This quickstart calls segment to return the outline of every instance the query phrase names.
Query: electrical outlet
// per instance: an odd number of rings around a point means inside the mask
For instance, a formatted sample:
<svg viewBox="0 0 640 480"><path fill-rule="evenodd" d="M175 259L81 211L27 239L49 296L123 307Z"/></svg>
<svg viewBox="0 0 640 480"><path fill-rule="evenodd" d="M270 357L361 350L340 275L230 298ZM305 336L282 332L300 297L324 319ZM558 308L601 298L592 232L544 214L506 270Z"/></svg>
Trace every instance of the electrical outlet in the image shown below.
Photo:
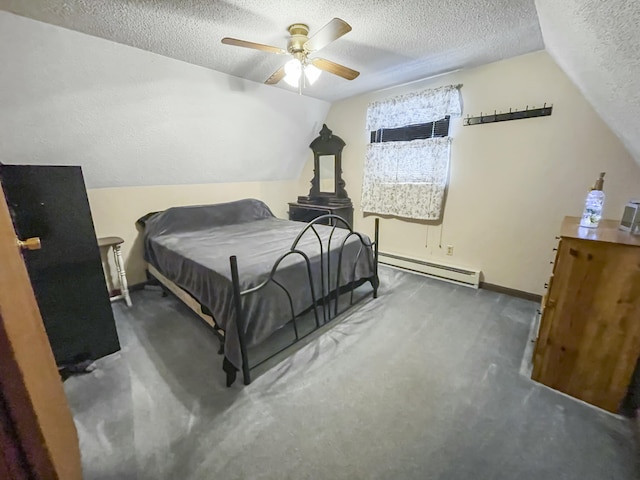
<svg viewBox="0 0 640 480"><path fill-rule="evenodd" d="M450 255L449 256L453 255L453 249L454 249L452 245L447 245L446 250L446 255Z"/></svg>

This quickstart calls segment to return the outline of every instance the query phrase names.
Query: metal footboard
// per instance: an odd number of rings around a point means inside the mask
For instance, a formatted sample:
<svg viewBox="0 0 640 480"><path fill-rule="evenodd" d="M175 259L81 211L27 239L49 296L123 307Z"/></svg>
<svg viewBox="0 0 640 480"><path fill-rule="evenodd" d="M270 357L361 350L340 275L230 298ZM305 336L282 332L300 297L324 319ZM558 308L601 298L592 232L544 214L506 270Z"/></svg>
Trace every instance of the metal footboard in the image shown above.
<svg viewBox="0 0 640 480"><path fill-rule="evenodd" d="M371 252L372 264L372 276L363 280L371 282L373 298L377 298L377 293L379 284L378 269L379 219L375 219L374 242L367 241L360 233L354 231L349 223L337 215L328 214L316 218L305 226L294 240L289 250L282 254L274 264L267 279L259 285L242 291L240 285L237 260L236 256L230 256L230 262L237 330L240 346L244 385L251 383L251 370L298 342L339 315L338 304L342 287L348 286L350 295L349 308L354 304L355 273L360 255L367 251ZM250 365L245 333L246 318L243 309L243 297L258 292L271 283L277 285L288 298L295 340L262 360L255 365ZM274 278L281 263L290 256L297 256L302 258L306 264L307 278L315 321L315 328L304 335L300 335L297 322L301 314L296 315L291 294L284 285ZM320 246L320 292L316 291L310 260L306 253L298 248L301 239L307 234L314 234ZM354 236L361 240L348 285L340 285L344 250L348 240ZM335 275L335 288L332 289L331 243L334 239L334 234L339 225L343 225L349 232L340 245ZM321 237L316 229L316 225L329 220L332 227L325 250ZM227 371L227 386L234 381ZM318 315L321 308L322 316ZM331 307L333 302L333 313Z"/></svg>

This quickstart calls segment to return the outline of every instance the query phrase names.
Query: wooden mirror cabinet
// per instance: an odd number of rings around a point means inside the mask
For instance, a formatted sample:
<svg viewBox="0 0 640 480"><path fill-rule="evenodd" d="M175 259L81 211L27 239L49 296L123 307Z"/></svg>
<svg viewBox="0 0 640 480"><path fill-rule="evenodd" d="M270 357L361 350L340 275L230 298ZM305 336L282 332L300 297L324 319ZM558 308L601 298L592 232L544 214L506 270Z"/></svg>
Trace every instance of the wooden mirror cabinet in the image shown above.
<svg viewBox="0 0 640 480"><path fill-rule="evenodd" d="M345 188L345 182L342 178L342 153L345 143L341 138L333 134L331 130L324 124L318 136L310 145L314 155L314 175L311 181L311 188L307 196L299 196L297 202L289 202L289 220L308 222L321 215L332 214L339 216L352 226L353 222L353 206Z"/></svg>

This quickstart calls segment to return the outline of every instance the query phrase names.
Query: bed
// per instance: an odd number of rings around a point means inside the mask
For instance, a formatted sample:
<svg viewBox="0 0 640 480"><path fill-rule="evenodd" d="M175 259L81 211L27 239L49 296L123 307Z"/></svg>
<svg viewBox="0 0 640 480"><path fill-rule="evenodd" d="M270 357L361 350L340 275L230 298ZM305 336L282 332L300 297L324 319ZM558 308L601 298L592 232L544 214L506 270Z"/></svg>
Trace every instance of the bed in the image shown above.
<svg viewBox="0 0 640 480"><path fill-rule="evenodd" d="M245 385L250 383L252 365L248 356L249 348L259 344L285 325L292 324L297 342L300 338L296 321L303 315L312 315L317 329L339 315L338 300L346 294L350 296L349 304L353 304L353 290L368 281L375 299L379 283L377 274L378 224L373 242L365 235L356 232L340 217L325 215L305 224L276 218L263 202L252 198L223 204L179 207L144 216L144 253L149 275L177 295L220 333L224 344L224 367L228 386L234 382L238 371L242 371Z"/></svg>

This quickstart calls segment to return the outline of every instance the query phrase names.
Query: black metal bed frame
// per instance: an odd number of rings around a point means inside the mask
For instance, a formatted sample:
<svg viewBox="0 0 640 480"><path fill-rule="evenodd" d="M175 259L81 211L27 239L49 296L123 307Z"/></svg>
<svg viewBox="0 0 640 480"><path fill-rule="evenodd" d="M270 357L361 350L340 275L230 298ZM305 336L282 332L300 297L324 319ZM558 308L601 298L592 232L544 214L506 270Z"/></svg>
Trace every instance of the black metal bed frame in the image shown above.
<svg viewBox="0 0 640 480"><path fill-rule="evenodd" d="M375 219L374 242L368 241L359 233L354 231L349 223L338 215L328 214L317 217L306 225L294 240L289 250L280 256L273 266L267 279L257 286L241 291L237 260L236 256L230 256L230 263L234 302L236 313L236 324L240 346L244 385L251 384L251 371L317 330L338 316L338 303L341 293L341 287L347 287L350 294L349 308L354 304L355 270L359 256L367 249L372 252L372 276L365 279L371 283L373 298L377 298L377 292L379 284L378 267L379 219ZM245 335L245 318L242 299L246 296L259 291L272 282L282 289L287 296L291 312L291 321L293 325L295 340L254 365L250 366ZM292 297L289 291L274 277L282 261L293 254L302 257L306 264L307 275L312 301L312 308L315 319L315 327L304 335L299 335L297 320L303 313L295 314ZM297 248L299 242L310 230L316 235L320 248L320 282L321 288L320 297L316 296L310 260L307 254ZM359 237L360 245L351 275L351 282L345 285L340 285L344 247L352 236ZM331 291L331 244L334 233L340 223L350 231L340 246L336 275L335 290ZM328 239L326 251L323 247L323 242L315 227L316 225L328 221L332 229ZM227 386L231 385L235 379L236 373L227 370ZM318 306L322 306L322 322L318 313ZM325 266L326 270L326 284L325 281ZM332 302L334 307L332 316Z"/></svg>

